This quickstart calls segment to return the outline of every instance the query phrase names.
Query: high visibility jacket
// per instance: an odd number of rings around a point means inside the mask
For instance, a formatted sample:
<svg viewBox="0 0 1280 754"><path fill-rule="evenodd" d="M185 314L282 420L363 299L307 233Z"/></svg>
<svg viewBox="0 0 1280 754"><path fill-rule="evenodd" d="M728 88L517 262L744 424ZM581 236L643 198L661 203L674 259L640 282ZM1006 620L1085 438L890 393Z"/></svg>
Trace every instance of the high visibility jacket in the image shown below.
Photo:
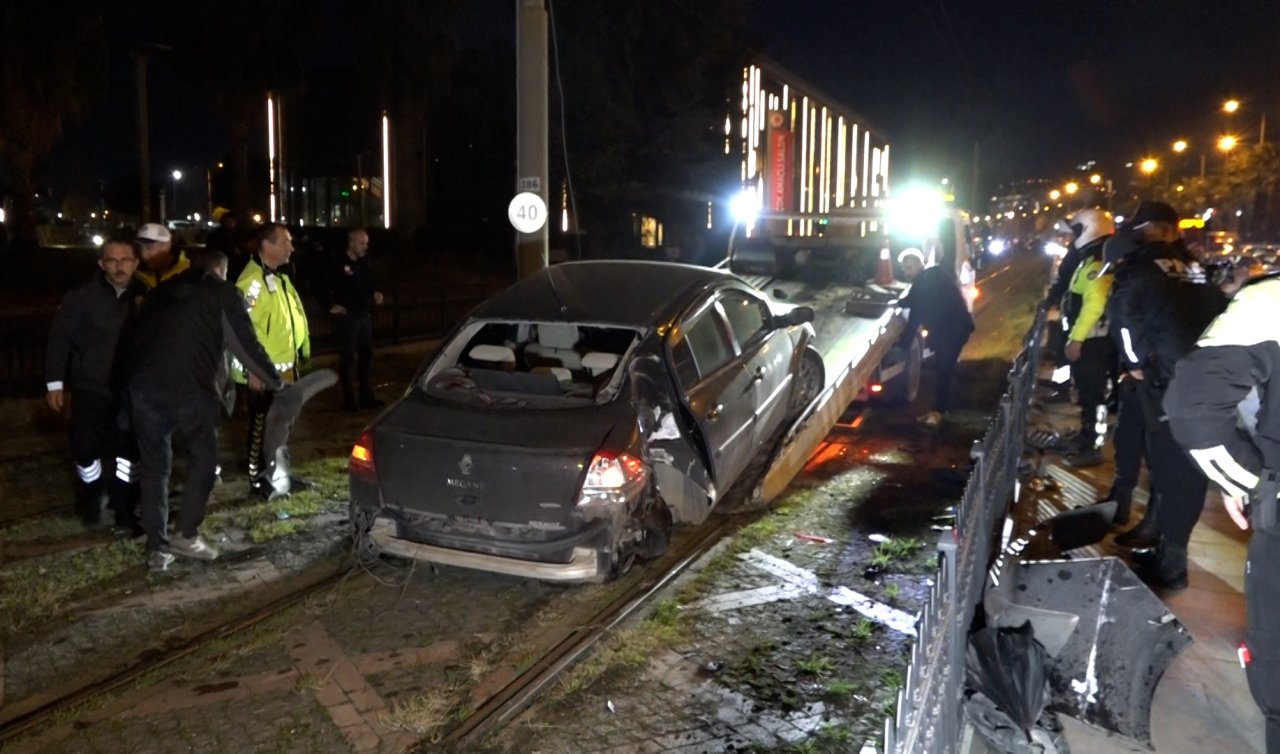
<svg viewBox="0 0 1280 754"><path fill-rule="evenodd" d="M190 262L184 252L179 251L173 264L157 275L140 265L135 274L135 278L143 284L147 290L153 289L158 285L187 271L190 267Z"/></svg>
<svg viewBox="0 0 1280 754"><path fill-rule="evenodd" d="M1107 300L1110 293L1113 278L1112 274L1098 274L1103 264L1099 255L1094 255L1085 258L1075 270L1069 286L1069 293L1071 297L1070 316L1066 316L1070 326L1067 340L1081 342L1091 338L1109 336L1105 315Z"/></svg>
<svg viewBox="0 0 1280 754"><path fill-rule="evenodd" d="M290 381L296 379L299 373L298 359L310 359L310 344L307 318L296 288L288 276L282 272L266 269L256 257L246 265L235 285L243 294L256 335L282 377ZM242 365L237 362L233 364L233 379L242 384L247 381Z"/></svg>

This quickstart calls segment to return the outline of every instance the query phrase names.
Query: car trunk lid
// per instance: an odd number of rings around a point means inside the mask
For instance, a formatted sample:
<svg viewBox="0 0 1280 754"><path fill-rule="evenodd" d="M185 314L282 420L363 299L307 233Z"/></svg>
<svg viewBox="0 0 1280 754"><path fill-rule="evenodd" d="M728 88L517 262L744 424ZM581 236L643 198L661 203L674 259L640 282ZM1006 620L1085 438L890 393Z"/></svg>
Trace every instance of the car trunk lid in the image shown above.
<svg viewBox="0 0 1280 754"><path fill-rule="evenodd" d="M375 430L376 462L384 503L411 512L483 522L520 524L556 531L570 524L586 464L616 423L618 415L599 406L545 410L477 409L454 406L417 394L404 400Z"/></svg>

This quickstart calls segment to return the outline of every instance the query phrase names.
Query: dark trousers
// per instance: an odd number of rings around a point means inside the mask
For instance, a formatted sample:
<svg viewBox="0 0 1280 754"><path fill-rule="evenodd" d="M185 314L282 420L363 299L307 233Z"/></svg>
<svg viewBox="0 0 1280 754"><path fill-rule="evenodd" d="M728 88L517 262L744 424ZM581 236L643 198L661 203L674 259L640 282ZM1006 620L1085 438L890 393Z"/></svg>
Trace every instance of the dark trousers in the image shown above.
<svg viewBox="0 0 1280 754"><path fill-rule="evenodd" d="M352 406L356 404L357 394L353 389L351 372L354 364L356 370L358 386L358 398L361 402L374 400L374 395L371 383L371 366L373 351L372 328L372 319L370 314L358 315L347 314L336 317L336 328L340 350L339 367L339 376L343 398L345 405Z"/></svg>
<svg viewBox="0 0 1280 754"><path fill-rule="evenodd" d="M217 446L216 427L219 405L212 395L198 395L183 401L136 395L131 397L131 417L140 455L141 481L142 525L146 533L148 552L167 549L168 487L173 457L172 444L175 433L182 437L189 456L188 472L179 519L179 534L188 538L196 536L215 482L217 463Z"/></svg>
<svg viewBox="0 0 1280 754"><path fill-rule="evenodd" d="M933 358L936 375L936 383L934 409L939 412L944 412L950 409L953 377L963 348L969 337L969 332L961 335L941 334L935 336L930 332L930 347L933 351Z"/></svg>
<svg viewBox="0 0 1280 754"><path fill-rule="evenodd" d="M1145 450L1146 434L1142 403L1138 393L1138 381L1131 378L1124 378L1117 384L1118 402L1118 419L1113 437L1115 456L1115 477L1108 498L1117 501L1126 511L1131 502L1133 491L1137 485Z"/></svg>
<svg viewBox="0 0 1280 754"><path fill-rule="evenodd" d="M1080 435L1083 447L1096 447L1099 434L1105 434L1107 389L1113 366L1117 359L1115 347L1109 337L1087 338L1082 344L1080 358L1071 364L1071 371L1081 412Z"/></svg>
<svg viewBox="0 0 1280 754"><path fill-rule="evenodd" d="M1267 753L1274 754L1280 753L1280 580L1275 577L1280 571L1280 530L1273 528L1267 531L1254 531L1249 544L1245 581L1247 616L1247 629L1245 641L1250 653L1250 661L1245 668L1252 696L1266 719Z"/></svg>
<svg viewBox="0 0 1280 754"><path fill-rule="evenodd" d="M113 397L78 390L72 398L69 428L69 440L77 476L76 493L76 511L86 523L96 524L100 521L102 496L105 491L117 525L131 527L137 522L135 510L138 499L137 474L134 465L137 456L131 434L120 426L118 420L118 403Z"/></svg>
<svg viewBox="0 0 1280 754"><path fill-rule="evenodd" d="M1162 403L1165 391L1149 383L1149 376L1138 385L1138 393L1142 402L1146 434L1146 450L1156 505L1156 525L1162 537L1160 567L1163 575L1172 576L1186 571L1186 549L1193 529L1203 509L1208 483L1201 469L1175 441L1163 414Z"/></svg>
<svg viewBox="0 0 1280 754"><path fill-rule="evenodd" d="M248 421L248 440L247 444L248 464L248 473L251 480L258 479L265 471L267 467L265 455L265 439L267 419L275 394L271 391L260 391L248 390L247 395Z"/></svg>

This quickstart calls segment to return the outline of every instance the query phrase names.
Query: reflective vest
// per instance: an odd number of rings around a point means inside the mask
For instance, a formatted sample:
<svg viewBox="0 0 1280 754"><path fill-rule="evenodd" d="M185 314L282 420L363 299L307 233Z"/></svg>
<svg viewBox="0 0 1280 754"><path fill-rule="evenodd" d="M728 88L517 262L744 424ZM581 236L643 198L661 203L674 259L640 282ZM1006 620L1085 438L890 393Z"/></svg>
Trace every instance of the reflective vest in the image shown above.
<svg viewBox="0 0 1280 754"><path fill-rule="evenodd" d="M236 285L243 295L257 336L280 376L288 382L296 379L299 371L298 358L310 358L310 343L306 315L296 288L288 276L281 271L269 272L255 258L249 262L238 278ZM233 360L233 379L243 385L247 380L243 366Z"/></svg>

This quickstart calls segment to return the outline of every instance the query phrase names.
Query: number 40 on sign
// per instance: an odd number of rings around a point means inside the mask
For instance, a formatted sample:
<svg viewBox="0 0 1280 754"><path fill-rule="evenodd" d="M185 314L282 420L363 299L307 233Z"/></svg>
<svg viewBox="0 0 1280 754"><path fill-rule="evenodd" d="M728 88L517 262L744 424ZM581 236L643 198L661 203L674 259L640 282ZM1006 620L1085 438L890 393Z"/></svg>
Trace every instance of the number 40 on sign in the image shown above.
<svg viewBox="0 0 1280 754"><path fill-rule="evenodd" d="M511 202L508 209L509 221L517 231L528 234L536 232L542 228L546 221L547 215L547 210L545 202L538 194L530 192L523 192L516 195Z"/></svg>

